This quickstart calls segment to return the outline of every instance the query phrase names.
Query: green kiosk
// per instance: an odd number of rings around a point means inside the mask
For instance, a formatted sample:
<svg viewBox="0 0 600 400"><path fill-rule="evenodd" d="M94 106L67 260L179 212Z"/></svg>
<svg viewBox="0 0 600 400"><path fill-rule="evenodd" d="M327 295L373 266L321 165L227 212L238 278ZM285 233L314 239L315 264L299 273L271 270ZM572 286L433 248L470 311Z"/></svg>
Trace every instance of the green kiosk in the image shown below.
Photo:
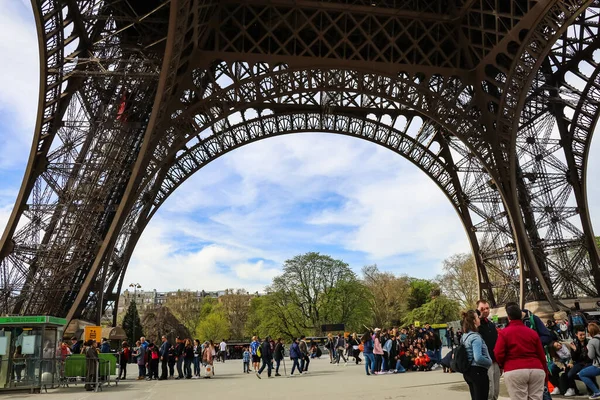
<svg viewBox="0 0 600 400"><path fill-rule="evenodd" d="M61 348L61 341L63 337L63 330L66 325L66 319L49 316L9 316L0 318L0 391L28 390L32 392L40 391L41 387L49 387L58 386L60 378L63 374L64 358Z"/></svg>

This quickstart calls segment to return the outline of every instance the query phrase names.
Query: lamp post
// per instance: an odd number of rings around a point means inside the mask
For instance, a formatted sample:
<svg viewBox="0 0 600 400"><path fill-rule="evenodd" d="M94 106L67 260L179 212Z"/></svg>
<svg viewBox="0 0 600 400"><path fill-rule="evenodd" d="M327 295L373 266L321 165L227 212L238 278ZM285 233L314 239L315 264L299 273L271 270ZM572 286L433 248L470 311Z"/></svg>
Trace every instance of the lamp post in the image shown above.
<svg viewBox="0 0 600 400"><path fill-rule="evenodd" d="M131 283L130 282L129 287L134 289L134 302L136 301L137 293L137 289L140 289L141 287L142 286L138 283ZM136 329L135 322L136 324L135 318L133 318L132 337L133 343L131 343L131 347L135 345L135 327ZM136 311L137 309L137 304L136 306Z"/></svg>

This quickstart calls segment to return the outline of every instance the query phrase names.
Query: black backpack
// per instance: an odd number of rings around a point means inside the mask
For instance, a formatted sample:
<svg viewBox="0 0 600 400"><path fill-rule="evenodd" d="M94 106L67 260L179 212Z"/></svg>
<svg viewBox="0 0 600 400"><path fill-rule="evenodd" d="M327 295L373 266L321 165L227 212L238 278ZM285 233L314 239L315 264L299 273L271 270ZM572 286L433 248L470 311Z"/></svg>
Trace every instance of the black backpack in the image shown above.
<svg viewBox="0 0 600 400"><path fill-rule="evenodd" d="M463 374L469 370L471 363L469 360L468 353L465 345L463 344L466 339L466 335L464 341L455 349L453 353L453 357L451 363L451 369L456 372L463 373Z"/></svg>

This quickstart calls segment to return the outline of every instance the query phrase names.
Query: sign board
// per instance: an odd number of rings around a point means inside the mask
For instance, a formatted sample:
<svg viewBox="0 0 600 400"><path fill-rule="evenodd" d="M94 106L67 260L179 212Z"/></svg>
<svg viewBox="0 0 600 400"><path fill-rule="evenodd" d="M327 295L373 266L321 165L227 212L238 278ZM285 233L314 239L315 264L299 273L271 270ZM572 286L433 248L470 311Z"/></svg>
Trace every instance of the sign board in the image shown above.
<svg viewBox="0 0 600 400"><path fill-rule="evenodd" d="M4 336L5 337L0 337L0 356L4 356L7 355L8 349L8 337Z"/></svg>
<svg viewBox="0 0 600 400"><path fill-rule="evenodd" d="M324 324L326 325L321 325L321 330L322 332L345 331L345 324Z"/></svg>
<svg viewBox="0 0 600 400"><path fill-rule="evenodd" d="M101 338L102 326L85 326L84 329L84 341L93 340L100 342Z"/></svg>
<svg viewBox="0 0 600 400"><path fill-rule="evenodd" d="M420 321L414 321L414 326L418 328L419 328L421 324Z"/></svg>
<svg viewBox="0 0 600 400"><path fill-rule="evenodd" d="M58 325L66 325L67 323L66 319L50 316L9 316L5 317L0 317L0 325L8 325L31 324L46 324L46 323Z"/></svg>
<svg viewBox="0 0 600 400"><path fill-rule="evenodd" d="M493 322L497 324L499 320L499 316L497 315L493 315L491 319L492 319Z"/></svg>
<svg viewBox="0 0 600 400"><path fill-rule="evenodd" d="M35 353L35 344L37 336L35 335L31 335L33 336L23 336L22 343L22 354L26 355L30 355Z"/></svg>

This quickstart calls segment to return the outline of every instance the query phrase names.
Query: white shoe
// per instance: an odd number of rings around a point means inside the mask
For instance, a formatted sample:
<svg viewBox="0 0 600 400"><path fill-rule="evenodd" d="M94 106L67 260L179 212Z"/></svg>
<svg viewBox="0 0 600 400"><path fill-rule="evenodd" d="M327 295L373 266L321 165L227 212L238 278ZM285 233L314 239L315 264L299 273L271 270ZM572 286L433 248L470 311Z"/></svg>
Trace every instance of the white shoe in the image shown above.
<svg viewBox="0 0 600 400"><path fill-rule="evenodd" d="M549 394L554 395L560 395L560 389L557 387L555 387L553 391Z"/></svg>
<svg viewBox="0 0 600 400"><path fill-rule="evenodd" d="M569 388L565 394L564 396L567 397L571 397L576 395L575 390L571 388Z"/></svg>
<svg viewBox="0 0 600 400"><path fill-rule="evenodd" d="M346 362L345 361L344 366L347 366L348 363Z"/></svg>

